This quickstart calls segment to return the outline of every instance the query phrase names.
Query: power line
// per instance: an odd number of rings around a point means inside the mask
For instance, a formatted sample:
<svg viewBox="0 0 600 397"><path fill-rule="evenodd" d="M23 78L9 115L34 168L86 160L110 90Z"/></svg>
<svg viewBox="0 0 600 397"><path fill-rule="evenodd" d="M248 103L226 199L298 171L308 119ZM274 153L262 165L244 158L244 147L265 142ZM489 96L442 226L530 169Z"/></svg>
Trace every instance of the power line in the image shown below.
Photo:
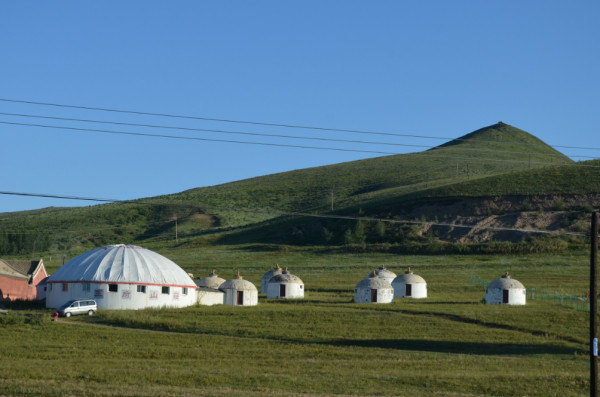
<svg viewBox="0 0 600 397"><path fill-rule="evenodd" d="M319 127L320 126L311 126L292 124L275 123L252 121L203 117L197 116L181 115L128 110L74 105L11 99L5 98L0 98L0 101L33 105L47 106L85 110L131 114L172 118L230 123L289 128L315 130L320 131L341 132L376 135L419 138L426 139L463 141L468 139L458 138L442 137L426 135L406 134L376 131L348 129ZM583 150L600 150L600 148L590 147L551 145L553 147ZM545 147L548 146L544 144L526 143L519 143L519 145L526 146L541 146ZM498 143L493 141L478 141L484 143Z"/></svg>
<svg viewBox="0 0 600 397"><path fill-rule="evenodd" d="M231 143L263 146L295 148L315 150L323 150L374 154L385 155L396 155L401 154L409 156L423 156L433 158L440 158L460 160L468 160L472 162L480 162L484 163L489 162L512 163L544 165L557 165L556 163L535 161L503 159L481 158L441 155L432 154L432 152L405 153L370 150L352 149L329 147L324 147L301 145L282 144L276 143L242 141L207 138L144 133L140 132L133 132L73 127L48 125L44 124L22 123L4 121L0 121L0 124L67 130L74 131L122 135L152 137L158 138L200 141ZM600 168L600 166L585 164L573 163L571 164L561 164L563 165L596 168Z"/></svg>
<svg viewBox="0 0 600 397"><path fill-rule="evenodd" d="M291 135L271 134L242 131L235 131L215 129L208 129L174 126L138 123L131 123L111 121L71 118L63 117L35 115L29 114L0 112L0 115L30 118L90 123L114 125L138 127L196 132L203 132L239 135L289 139L310 140L333 142L391 146L414 147L432 149L431 145L411 144L388 142L380 142L357 140L338 139L318 137L308 137ZM504 153L543 156L564 158L564 154L557 154L533 152L527 152L493 149L471 148L460 147L459 150ZM596 159L598 157L578 155L565 155L568 157L573 157L591 159Z"/></svg>
<svg viewBox="0 0 600 397"><path fill-rule="evenodd" d="M524 229L486 226L482 227L475 225L462 225L446 223L421 221L366 217L361 217L327 214L317 214L289 211L283 211L267 209L250 209L203 206L197 206L185 205L185 207L191 207L198 208L202 210L215 210L253 213L274 214L280 216L292 216L347 220L374 222L381 222L401 224L440 226L444 227L472 229L499 231L513 231L527 233L532 233L554 235L588 236L586 233L565 232L534 229ZM0 190L0 194L4 194L39 197L46 197L62 199L93 201L104 202L109 199L102 199L74 196L55 195L40 193L6 192ZM166 205L157 203L139 201L135 204L150 205ZM133 203L133 201L126 200L124 201L112 201L116 203ZM179 204L169 204L175 206Z"/></svg>

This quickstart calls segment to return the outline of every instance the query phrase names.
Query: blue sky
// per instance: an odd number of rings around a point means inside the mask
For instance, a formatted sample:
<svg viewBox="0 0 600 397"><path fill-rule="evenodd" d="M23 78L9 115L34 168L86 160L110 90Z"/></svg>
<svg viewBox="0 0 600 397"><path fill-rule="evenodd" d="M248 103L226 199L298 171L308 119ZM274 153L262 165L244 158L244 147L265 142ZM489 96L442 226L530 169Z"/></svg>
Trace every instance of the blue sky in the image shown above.
<svg viewBox="0 0 600 397"><path fill-rule="evenodd" d="M455 138L501 120L529 132L552 145L599 147L600 29L597 21L600 5L597 1L303 1L51 2L3 2L0 6L0 98L8 99L203 117ZM0 124L0 191L25 192L118 199L149 197L274 173L373 157L373 153L333 151L147 137ZM376 136L90 111L0 101L0 113L7 113L246 132L437 146L444 140ZM0 115L0 122L23 123L273 143L404 153L422 149L399 146L308 141L191 131L163 130ZM83 202L0 195L0 212L59 206L91 205ZM567 154L600 157L600 150L558 149Z"/></svg>

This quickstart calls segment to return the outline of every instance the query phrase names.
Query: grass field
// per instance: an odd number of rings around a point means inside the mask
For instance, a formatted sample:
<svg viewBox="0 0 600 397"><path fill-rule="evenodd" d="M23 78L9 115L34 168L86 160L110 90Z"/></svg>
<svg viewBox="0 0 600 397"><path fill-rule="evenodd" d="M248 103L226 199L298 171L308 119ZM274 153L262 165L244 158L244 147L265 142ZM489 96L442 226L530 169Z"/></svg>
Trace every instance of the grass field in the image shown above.
<svg viewBox="0 0 600 397"><path fill-rule="evenodd" d="M227 280L239 269L246 278L259 286L262 274L277 263L304 279L306 299L291 301L268 300L261 294L258 306L242 308L223 306L137 311L102 311L96 316L50 321L51 309L16 308L0 320L0 395L88 395L92 396L207 395L264 395L533 396L580 396L588 389L588 313L547 302L531 301L524 307L491 306L483 304L484 290L466 282L472 274L492 281L508 270L528 288L548 288L582 296L588 288L589 254L585 252L548 256L423 256L401 257L392 255L340 253L317 247L301 249L289 247L222 246L182 251L170 247L158 251L201 278L213 268ZM351 304L354 285L381 263L398 274L410 266L428 281L428 300L396 300L392 305Z"/></svg>

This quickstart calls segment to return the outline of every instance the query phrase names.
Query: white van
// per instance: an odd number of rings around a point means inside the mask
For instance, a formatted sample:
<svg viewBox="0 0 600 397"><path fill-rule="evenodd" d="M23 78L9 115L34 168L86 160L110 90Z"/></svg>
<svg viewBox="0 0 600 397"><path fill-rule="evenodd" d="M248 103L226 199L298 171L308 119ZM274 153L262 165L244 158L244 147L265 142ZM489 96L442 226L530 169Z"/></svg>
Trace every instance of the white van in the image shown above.
<svg viewBox="0 0 600 397"><path fill-rule="evenodd" d="M69 301L58 310L60 315L65 317L69 317L72 315L88 314L90 316L94 315L97 311L97 304L95 300L91 299L84 299L80 300Z"/></svg>

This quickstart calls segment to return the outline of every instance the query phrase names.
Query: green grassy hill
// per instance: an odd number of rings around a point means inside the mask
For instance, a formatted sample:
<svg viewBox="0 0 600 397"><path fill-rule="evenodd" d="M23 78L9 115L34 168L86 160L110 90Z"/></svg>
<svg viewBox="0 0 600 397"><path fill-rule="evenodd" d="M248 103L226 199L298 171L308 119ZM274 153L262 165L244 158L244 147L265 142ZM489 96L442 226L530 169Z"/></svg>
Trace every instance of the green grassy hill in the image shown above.
<svg viewBox="0 0 600 397"><path fill-rule="evenodd" d="M142 244L157 243L177 237L180 244L204 244L218 241L255 242L264 237L266 242L317 243L324 236L326 242L339 243L344 240L340 233L348 228L347 220L331 227L336 228L337 238L327 238L328 229L323 223L300 220L300 224L312 223L309 240L299 234L307 234L306 227L293 227L299 218L281 215L287 213L338 214L360 216L366 212L390 218L397 217L398 203L428 197L483 196L513 194L568 194L599 191L597 184L588 184L598 175L593 167L571 167L575 162L526 132L501 122L423 152L381 157L263 176L216 186L198 188L174 194L125 202L73 208L54 208L18 213L0 214L0 255L13 255L44 251L82 250L104 244L120 242ZM405 230L396 238L410 238ZM272 225L286 225L283 229Z"/></svg>

